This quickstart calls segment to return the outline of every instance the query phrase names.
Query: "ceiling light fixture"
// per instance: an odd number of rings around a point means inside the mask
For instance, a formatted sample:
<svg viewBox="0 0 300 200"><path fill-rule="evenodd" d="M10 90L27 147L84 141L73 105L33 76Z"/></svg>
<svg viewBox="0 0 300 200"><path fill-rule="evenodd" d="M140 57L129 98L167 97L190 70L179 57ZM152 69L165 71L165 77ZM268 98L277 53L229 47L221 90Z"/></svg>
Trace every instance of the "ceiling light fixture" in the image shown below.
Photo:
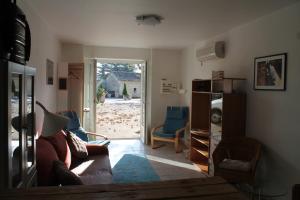
<svg viewBox="0 0 300 200"><path fill-rule="evenodd" d="M150 14L148 15L140 15L136 16L136 21L138 25L147 25L154 26L161 23L161 20L163 20L163 17L160 16L155 14Z"/></svg>

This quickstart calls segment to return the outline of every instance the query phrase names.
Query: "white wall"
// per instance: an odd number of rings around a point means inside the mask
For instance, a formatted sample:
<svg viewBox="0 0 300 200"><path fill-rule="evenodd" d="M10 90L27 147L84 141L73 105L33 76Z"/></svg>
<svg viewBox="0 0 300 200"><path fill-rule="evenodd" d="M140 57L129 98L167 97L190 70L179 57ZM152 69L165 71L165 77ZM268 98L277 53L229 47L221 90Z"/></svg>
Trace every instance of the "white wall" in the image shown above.
<svg viewBox="0 0 300 200"><path fill-rule="evenodd" d="M136 60L140 60L149 61L150 49L142 48L132 48L116 47L112 47L94 46L84 46L83 49L84 58L96 58L123 59Z"/></svg>
<svg viewBox="0 0 300 200"><path fill-rule="evenodd" d="M263 156L259 173L262 182L269 181L273 182L278 187L287 186L291 192L291 184L300 183L300 153L299 149L300 139L300 134L298 125L300 109L299 101L300 97L299 91L300 83L300 22L300 3L293 6L280 10L257 20L239 27L209 40L200 42L184 50L181 70L183 83L184 87L188 89L188 93L182 98L182 104L189 105L191 94L191 81L195 78L211 78L211 70L225 70L225 77L247 77L247 126L246 135L257 139L263 143L264 147ZM288 52L287 79L287 91L257 91L253 90L254 57L281 53ZM205 62L202 67L195 57L195 49L206 43L223 39L226 43L226 59Z"/></svg>
<svg viewBox="0 0 300 200"><path fill-rule="evenodd" d="M57 111L61 111L68 110L68 90L59 90L58 85L57 88ZM59 82L59 78L68 78L68 63L66 62L59 62L58 64L57 75L57 79ZM69 87L68 82L67 80L67 88Z"/></svg>
<svg viewBox="0 0 300 200"><path fill-rule="evenodd" d="M56 99L57 77L57 64L60 59L60 54L61 54L59 41L54 35L49 27L31 8L26 2L22 1L18 1L18 5L19 5L26 15L31 31L31 56L28 65L36 68L37 70L36 81L35 85L36 99L37 100L44 104L46 108L53 112L57 111L56 110ZM54 85L46 85L46 59L51 59L54 63ZM37 131L41 132L43 117L43 113L40 107L36 106L36 123Z"/></svg>
<svg viewBox="0 0 300 200"><path fill-rule="evenodd" d="M83 46L78 44L67 44L63 43L61 46L62 50L61 59L62 62L75 63L82 63L84 62L83 55L84 57L83 50Z"/></svg>
<svg viewBox="0 0 300 200"><path fill-rule="evenodd" d="M180 68L182 51L178 50L172 50L154 49L152 52L152 78L151 83L152 87L151 100L152 105L151 112L151 122L152 126L155 126L163 124L165 118L166 108L168 106L180 106L180 98L178 94L160 94L160 87L161 79L165 79L169 80L173 82L174 81L180 83Z"/></svg>

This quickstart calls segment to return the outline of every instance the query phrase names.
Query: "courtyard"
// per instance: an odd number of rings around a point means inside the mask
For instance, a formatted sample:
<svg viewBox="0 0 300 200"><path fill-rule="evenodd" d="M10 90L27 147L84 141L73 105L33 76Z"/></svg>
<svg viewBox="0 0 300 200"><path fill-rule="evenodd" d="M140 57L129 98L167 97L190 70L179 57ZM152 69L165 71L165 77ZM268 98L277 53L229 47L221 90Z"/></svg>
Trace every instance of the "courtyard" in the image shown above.
<svg viewBox="0 0 300 200"><path fill-rule="evenodd" d="M106 98L105 102L97 104L96 113L96 132L100 134L106 135L106 136L111 139L140 138L140 129L141 107L141 99L136 99L124 100L120 98Z"/></svg>

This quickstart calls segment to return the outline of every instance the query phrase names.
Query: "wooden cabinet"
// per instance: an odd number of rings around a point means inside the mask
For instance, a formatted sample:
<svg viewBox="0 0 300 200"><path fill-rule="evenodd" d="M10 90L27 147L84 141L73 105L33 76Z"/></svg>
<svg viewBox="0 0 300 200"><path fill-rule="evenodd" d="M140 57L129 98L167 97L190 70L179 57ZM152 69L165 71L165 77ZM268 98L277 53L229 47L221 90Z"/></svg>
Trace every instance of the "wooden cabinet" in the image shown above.
<svg viewBox="0 0 300 200"><path fill-rule="evenodd" d="M245 133L246 100L246 95L243 93L221 93L211 92L214 84L211 80L194 80L192 84L191 120L190 156L191 161L195 162L199 166L201 170L213 175L213 166L212 153L222 138L227 137L243 136Z"/></svg>
<svg viewBox="0 0 300 200"><path fill-rule="evenodd" d="M1 82L0 95L0 106L1 110L0 115L0 144L1 148L0 155L0 188L1 190L9 188L23 188L32 186L36 184L36 171L35 148L35 125L34 102L34 93L35 69L30 67L25 66L6 61L0 60L0 78Z"/></svg>

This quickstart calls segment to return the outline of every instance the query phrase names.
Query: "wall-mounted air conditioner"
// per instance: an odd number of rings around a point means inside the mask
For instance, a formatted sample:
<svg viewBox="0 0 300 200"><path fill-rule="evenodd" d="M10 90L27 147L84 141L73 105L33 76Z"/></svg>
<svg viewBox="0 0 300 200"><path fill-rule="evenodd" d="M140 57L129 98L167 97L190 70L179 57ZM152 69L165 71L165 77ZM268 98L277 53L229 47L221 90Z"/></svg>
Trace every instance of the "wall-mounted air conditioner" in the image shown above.
<svg viewBox="0 0 300 200"><path fill-rule="evenodd" d="M219 58L224 58L225 56L225 42L223 41L219 41L212 44L196 50L196 56L199 61L205 61L214 59Z"/></svg>

